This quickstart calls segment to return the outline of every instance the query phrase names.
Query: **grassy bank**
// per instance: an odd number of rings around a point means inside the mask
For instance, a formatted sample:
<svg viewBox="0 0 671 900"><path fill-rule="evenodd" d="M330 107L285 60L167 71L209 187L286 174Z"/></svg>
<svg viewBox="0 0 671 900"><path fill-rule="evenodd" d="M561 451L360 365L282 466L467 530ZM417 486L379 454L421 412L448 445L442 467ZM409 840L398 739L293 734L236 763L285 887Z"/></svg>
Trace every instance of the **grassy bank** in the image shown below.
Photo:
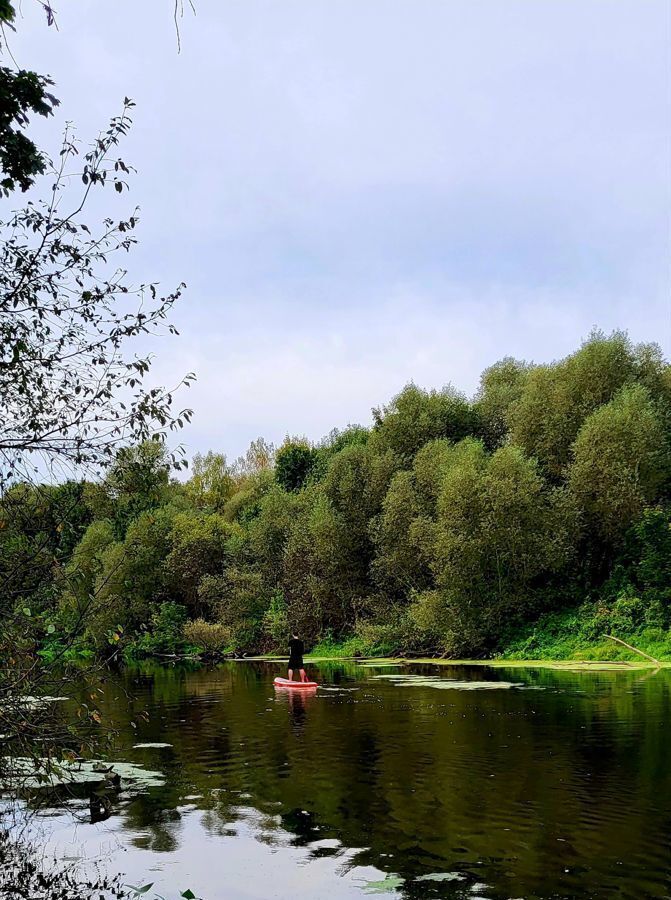
<svg viewBox="0 0 671 900"><path fill-rule="evenodd" d="M667 629L654 624L637 623L635 617L625 614L614 616L612 610L607 612L586 604L578 608L544 616L508 637L502 644L497 657L507 659L562 660L568 659L624 661L642 659L639 655L611 640L607 635L612 635L660 661L671 661L671 632Z"/></svg>
<svg viewBox="0 0 671 900"><path fill-rule="evenodd" d="M642 621L635 601L620 601L608 610L587 603L575 608L542 616L534 622L520 627L502 636L500 642L488 655L488 661L515 662L519 661L550 662L631 662L647 664L643 657L612 640L607 635L616 637L661 662L671 662L671 631L663 626ZM338 641L331 639L320 642L312 650L312 657L332 659L339 658L365 658L408 657L406 648L392 643L373 643L356 635Z"/></svg>

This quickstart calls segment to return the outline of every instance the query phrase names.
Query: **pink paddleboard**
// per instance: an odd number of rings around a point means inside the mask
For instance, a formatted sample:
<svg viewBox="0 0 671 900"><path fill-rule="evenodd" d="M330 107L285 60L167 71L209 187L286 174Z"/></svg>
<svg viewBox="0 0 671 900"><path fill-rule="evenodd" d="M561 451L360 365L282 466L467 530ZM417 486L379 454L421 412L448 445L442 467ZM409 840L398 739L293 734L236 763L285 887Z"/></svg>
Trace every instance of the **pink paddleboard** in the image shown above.
<svg viewBox="0 0 671 900"><path fill-rule="evenodd" d="M293 689L306 689L318 687L318 683L310 681L305 682L297 681L291 681L285 678L279 677L274 678L274 686Z"/></svg>

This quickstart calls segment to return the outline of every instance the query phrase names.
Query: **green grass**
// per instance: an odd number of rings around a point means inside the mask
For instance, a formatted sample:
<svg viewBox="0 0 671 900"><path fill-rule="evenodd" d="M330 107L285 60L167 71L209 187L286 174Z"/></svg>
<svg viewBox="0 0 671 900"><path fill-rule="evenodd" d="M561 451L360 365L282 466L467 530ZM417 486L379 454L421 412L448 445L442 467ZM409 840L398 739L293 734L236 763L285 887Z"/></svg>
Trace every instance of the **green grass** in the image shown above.
<svg viewBox="0 0 671 900"><path fill-rule="evenodd" d="M314 646L308 656L326 659L360 657L384 657L394 652L395 647L380 643L374 643L366 640L360 636L355 635L337 641L329 637L324 639Z"/></svg>
<svg viewBox="0 0 671 900"><path fill-rule="evenodd" d="M536 622L527 626L503 643L503 648L497 657L501 659L518 660L575 660L630 661L641 660L641 656L606 638L605 634L610 633L660 661L671 661L671 632L665 628L649 625L627 626L627 621L619 623L599 618L588 606L543 616Z"/></svg>

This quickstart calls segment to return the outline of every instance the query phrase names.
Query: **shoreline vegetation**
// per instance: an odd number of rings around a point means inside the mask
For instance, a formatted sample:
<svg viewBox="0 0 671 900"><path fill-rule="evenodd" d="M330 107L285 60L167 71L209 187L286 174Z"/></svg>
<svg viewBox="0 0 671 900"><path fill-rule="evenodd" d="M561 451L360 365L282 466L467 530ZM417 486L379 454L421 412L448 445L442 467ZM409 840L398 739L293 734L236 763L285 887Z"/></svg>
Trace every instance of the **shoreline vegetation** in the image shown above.
<svg viewBox="0 0 671 900"><path fill-rule="evenodd" d="M410 383L388 405L373 411L373 425L334 430L320 443L289 436L277 450L261 437L234 463L214 451L194 458L188 480L173 478L164 442L150 439L121 449L104 479L49 486L15 482L1 500L0 553L12 615L24 626L27 643L46 663L252 656L283 649L290 631L297 631L317 657L391 657L496 660L641 660L671 660L671 368L655 344L633 345L625 333L593 333L574 354L546 366L505 358L484 371L477 394L471 400L453 388L425 391Z"/></svg>

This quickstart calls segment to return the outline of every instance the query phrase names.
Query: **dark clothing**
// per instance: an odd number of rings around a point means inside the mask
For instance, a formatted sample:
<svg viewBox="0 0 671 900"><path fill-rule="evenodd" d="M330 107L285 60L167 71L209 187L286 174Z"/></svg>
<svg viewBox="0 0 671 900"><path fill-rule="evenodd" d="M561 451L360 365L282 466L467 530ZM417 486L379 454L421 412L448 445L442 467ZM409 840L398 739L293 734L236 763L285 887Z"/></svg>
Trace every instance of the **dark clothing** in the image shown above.
<svg viewBox="0 0 671 900"><path fill-rule="evenodd" d="M292 638L289 642L290 656L288 668L293 669L300 669L304 667L303 659L304 645L302 640Z"/></svg>

